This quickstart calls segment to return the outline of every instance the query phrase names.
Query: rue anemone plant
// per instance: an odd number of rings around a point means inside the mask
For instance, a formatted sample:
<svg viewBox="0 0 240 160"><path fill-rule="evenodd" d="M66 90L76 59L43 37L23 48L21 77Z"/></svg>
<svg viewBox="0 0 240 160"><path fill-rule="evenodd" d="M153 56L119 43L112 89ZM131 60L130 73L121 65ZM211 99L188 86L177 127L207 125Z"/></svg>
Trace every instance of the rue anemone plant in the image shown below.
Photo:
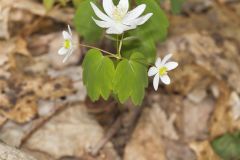
<svg viewBox="0 0 240 160"><path fill-rule="evenodd" d="M167 36L168 21L164 13L155 0L139 0L131 1L131 3L127 0L111 1L113 0L102 0L102 3L99 3L95 0L84 0L79 3L74 20L74 22L76 29L84 39L84 41L90 43L90 45L83 44L79 44L80 46L90 48L85 55L82 66L83 66L83 82L86 87L88 95L92 101L96 101L101 97L106 100L111 96L115 97L120 103L123 103L130 99L135 105L140 105L142 102L145 94L145 90L148 86L148 77L154 76L153 81L154 90L157 90L161 80L166 85L170 84L170 79L167 73L177 67L179 63L170 60L172 54L168 54L162 59L156 57L156 44ZM64 63L69 58L77 44L74 44L72 37L72 32L70 26L68 26L68 31L63 31L63 46L59 49L58 54L64 56L63 61ZM111 46L116 47L114 52L107 51L93 46L92 44L105 40L103 39L108 39L112 40Z"/></svg>

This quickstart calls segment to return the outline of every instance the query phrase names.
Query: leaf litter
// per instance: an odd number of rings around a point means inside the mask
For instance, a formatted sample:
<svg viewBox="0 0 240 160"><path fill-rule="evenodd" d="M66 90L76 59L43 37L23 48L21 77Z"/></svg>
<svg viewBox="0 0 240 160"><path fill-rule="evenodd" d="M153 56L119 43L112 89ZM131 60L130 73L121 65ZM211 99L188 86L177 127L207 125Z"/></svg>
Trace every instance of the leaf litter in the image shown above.
<svg viewBox="0 0 240 160"><path fill-rule="evenodd" d="M130 120L132 116L131 103L125 105L129 108L119 108L112 101L91 103L86 97L86 90L82 83L81 52L78 48L69 63L63 65L56 52L61 39L61 33L57 26L63 26L70 23L73 17L73 11L72 7L60 8L54 8L51 13L46 13L42 4L36 1L26 0L20 2L3 0L4 17L0 17L1 30L0 53L0 139L9 145L16 146L39 159L43 157L65 159L71 157L76 159L108 159L113 160L118 159L131 160L135 158L142 160L183 159L192 160L221 159L214 150L211 144L215 139L227 133L231 133L240 130L239 121L240 70L239 45L240 39L239 20L239 1L213 1L209 3L205 1L190 1L185 4L181 15L169 15L171 24L169 36L166 41L159 45L158 52L162 57L168 52L174 53L174 59L180 63L180 68L170 73L173 81L171 85L166 87L160 86L161 93L153 92L152 88L148 90L141 110L135 116L134 120ZM125 115L125 121L112 139L100 152L97 158L91 156L88 151L91 145L97 145L119 114ZM131 122L130 125L123 125L127 122ZM20 26L16 31L16 26Z"/></svg>

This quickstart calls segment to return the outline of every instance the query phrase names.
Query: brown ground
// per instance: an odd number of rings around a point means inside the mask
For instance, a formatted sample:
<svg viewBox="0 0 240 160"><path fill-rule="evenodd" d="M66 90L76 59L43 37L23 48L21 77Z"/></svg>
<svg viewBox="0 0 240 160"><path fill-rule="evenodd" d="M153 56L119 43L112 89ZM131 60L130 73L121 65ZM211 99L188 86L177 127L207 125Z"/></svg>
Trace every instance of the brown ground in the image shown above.
<svg viewBox="0 0 240 160"><path fill-rule="evenodd" d="M0 19L0 128L0 140L10 146L14 146L39 160L119 160L217 160L221 159L212 151L210 143L213 139L227 132L231 132L240 129L240 48L240 2L236 0L190 0L185 4L181 15L168 15L171 23L168 39L159 45L158 53L161 57L170 52L174 54L174 59L180 64L179 68L169 74L174 82L169 86L161 86L158 92L153 91L151 83L146 93L145 100L141 107L133 107L131 102L119 107L113 100L92 103L86 96L86 91L83 85L81 76L82 70L80 63L86 50L77 49L68 62L62 65L61 57L56 54L62 40L61 32L67 24L71 24L74 11L72 7L56 8L47 15L41 3L33 0L0 0L0 7L3 6L3 15ZM106 143L97 155L93 156L105 139ZM5 156L0 149L0 160ZM116 131L112 139L107 138ZM76 35L76 41L80 41ZM167 4L164 9L168 10Z"/></svg>

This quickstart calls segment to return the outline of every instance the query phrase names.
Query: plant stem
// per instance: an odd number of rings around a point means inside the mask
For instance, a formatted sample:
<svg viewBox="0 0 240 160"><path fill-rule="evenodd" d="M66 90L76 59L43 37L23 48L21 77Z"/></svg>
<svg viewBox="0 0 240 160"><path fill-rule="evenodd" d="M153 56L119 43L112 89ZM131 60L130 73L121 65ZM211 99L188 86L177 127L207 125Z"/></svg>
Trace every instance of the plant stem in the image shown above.
<svg viewBox="0 0 240 160"><path fill-rule="evenodd" d="M125 34L122 34L121 37L121 39L119 43L118 50L118 57L121 58L121 51L123 40L123 35Z"/></svg>
<svg viewBox="0 0 240 160"><path fill-rule="evenodd" d="M115 58L118 59L119 59L119 57L112 53L101 49L93 46L82 44L81 43L78 45L88 48L97 49L98 50L110 55L110 56Z"/></svg>
<svg viewBox="0 0 240 160"><path fill-rule="evenodd" d="M117 35L117 55L119 55L119 35Z"/></svg>

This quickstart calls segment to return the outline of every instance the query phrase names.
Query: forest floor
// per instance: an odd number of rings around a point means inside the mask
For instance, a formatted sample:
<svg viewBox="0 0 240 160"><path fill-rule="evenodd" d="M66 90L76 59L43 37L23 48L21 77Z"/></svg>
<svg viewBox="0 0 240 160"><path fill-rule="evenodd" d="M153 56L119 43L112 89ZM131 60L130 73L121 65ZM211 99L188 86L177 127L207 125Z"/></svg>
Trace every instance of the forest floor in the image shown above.
<svg viewBox="0 0 240 160"><path fill-rule="evenodd" d="M129 160L220 160L219 156L212 149L211 142L216 138L224 134L240 130L240 10L240 0L189 0L183 7L181 15L168 14L170 22L169 34L166 40L158 45L158 55L162 57L168 53L174 53L173 59L179 63L179 68L170 73L172 81L170 86L161 86L157 92L153 91L151 80L142 106L136 108L129 102L119 107L114 100L91 102L88 97L82 81L82 73L81 62L86 50L77 48L68 61L63 64L62 59L57 53L62 41L61 31L66 28L66 24L72 24L72 19L74 15L73 7L55 8L47 14L43 6L39 1L29 0L0 0L3 15L0 20L0 140L9 146L13 146L39 160L116 160L120 159ZM76 41L80 41L78 36L74 33ZM0 150L0 160L2 155Z"/></svg>

